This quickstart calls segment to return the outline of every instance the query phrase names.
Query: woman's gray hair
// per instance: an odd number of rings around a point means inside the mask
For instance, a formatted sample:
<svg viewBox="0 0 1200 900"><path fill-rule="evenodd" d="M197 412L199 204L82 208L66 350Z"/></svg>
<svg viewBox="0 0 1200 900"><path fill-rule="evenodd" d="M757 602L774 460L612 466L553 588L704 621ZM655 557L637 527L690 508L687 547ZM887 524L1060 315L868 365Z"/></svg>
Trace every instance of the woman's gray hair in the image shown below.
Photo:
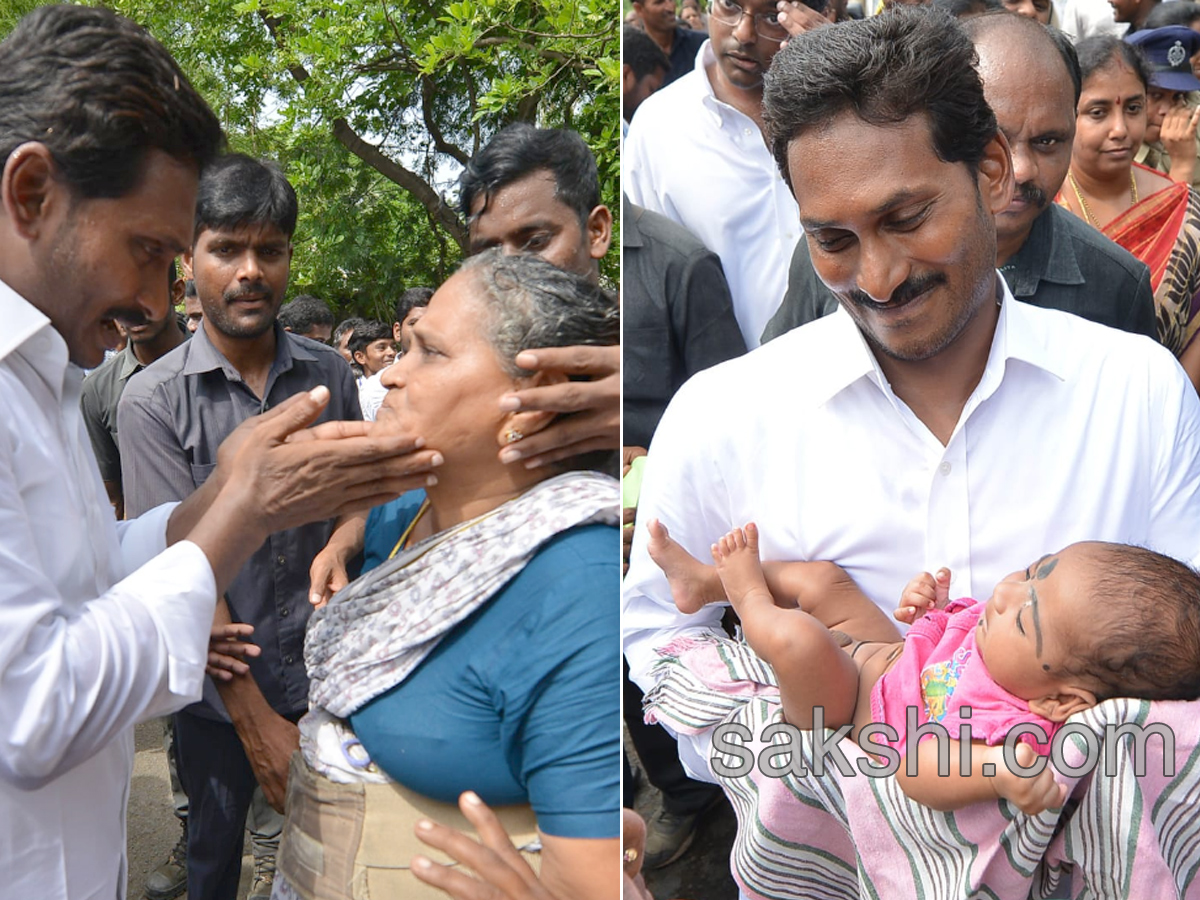
<svg viewBox="0 0 1200 900"><path fill-rule="evenodd" d="M506 255L497 247L467 258L460 271L473 273L482 292L482 306L489 318L481 324L484 335L495 349L502 368L514 378L531 374L515 364L515 356L523 350L582 345L614 345L620 342L619 306L615 297L584 277L561 269L529 253Z"/></svg>

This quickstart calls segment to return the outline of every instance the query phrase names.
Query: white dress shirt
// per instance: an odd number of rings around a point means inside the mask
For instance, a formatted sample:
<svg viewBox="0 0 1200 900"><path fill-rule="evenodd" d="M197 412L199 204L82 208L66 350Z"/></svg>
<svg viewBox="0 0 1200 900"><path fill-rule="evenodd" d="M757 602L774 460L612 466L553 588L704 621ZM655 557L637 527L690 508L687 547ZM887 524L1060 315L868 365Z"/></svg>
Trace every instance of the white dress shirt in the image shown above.
<svg viewBox="0 0 1200 900"><path fill-rule="evenodd" d="M1075 44L1088 37L1106 35L1122 37L1128 28L1128 24L1115 22L1113 7L1105 0L1052 0L1057 20L1055 24Z"/></svg>
<svg viewBox="0 0 1200 900"><path fill-rule="evenodd" d="M716 98L705 67L716 65L710 42L705 42L698 54L694 70L644 101L633 118L622 151L622 188L632 203L664 215L685 227L720 258L731 293L735 315L748 348L758 347L766 324L783 301L790 259L801 233L797 203L782 178L757 124L744 114Z"/></svg>
<svg viewBox="0 0 1200 900"><path fill-rule="evenodd" d="M359 386L359 401L364 421L374 422L380 407L389 390L381 384L382 370L367 378L365 378Z"/></svg>
<svg viewBox="0 0 1200 900"><path fill-rule="evenodd" d="M631 561L623 589L623 640L633 679L647 690L656 649L676 634L715 629L724 608L713 605L690 617L676 611L664 576L646 554L646 521L658 517L689 553L711 563L710 545L730 528L754 521L759 525L763 560L830 560L840 564L890 617L909 578L945 566L952 571L951 595L987 599L999 579L1072 542L1089 539L1141 544L1196 565L1200 553L1200 400L1173 356L1153 341L1014 300L1006 289L988 363L945 447L892 391L850 316L842 310L784 335L750 354L696 374L676 395L655 434L644 475ZM681 741L681 759L698 776L707 778L706 740Z"/></svg>
<svg viewBox="0 0 1200 900"><path fill-rule="evenodd" d="M115 523L80 414L82 370L68 363L67 345L45 316L0 281L0 404L5 409L0 419L0 872L2 897L114 900L125 896L125 812L133 763L133 725L139 720L171 712L199 698L216 594L213 572L200 547L184 541L166 549L166 524L173 506L163 506L135 521Z"/></svg>

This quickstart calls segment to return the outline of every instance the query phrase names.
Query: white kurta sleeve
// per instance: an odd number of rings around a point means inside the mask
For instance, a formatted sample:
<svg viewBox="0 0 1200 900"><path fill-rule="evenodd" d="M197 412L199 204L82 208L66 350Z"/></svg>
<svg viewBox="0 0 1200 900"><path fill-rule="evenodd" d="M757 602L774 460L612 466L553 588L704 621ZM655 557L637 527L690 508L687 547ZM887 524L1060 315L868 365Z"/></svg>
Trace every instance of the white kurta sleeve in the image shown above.
<svg viewBox="0 0 1200 900"><path fill-rule="evenodd" d="M29 509L8 447L0 441L0 777L26 790L39 787L99 751L120 732L142 719L171 712L199 698L216 594L215 578L207 558L198 546L184 541L164 551L98 597L65 597L47 572L61 568L62 561L47 560L34 536L33 516L70 515L66 509ZM123 527L122 557L138 561L165 543L165 524L171 509L159 508L144 522ZM92 535L101 546L115 544L111 535Z"/></svg>

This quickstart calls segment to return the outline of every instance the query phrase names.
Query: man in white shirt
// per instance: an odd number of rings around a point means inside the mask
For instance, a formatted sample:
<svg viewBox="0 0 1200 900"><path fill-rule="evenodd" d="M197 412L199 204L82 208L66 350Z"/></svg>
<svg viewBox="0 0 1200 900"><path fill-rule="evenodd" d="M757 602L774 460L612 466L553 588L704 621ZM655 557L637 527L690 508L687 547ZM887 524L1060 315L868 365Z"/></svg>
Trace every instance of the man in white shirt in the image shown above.
<svg viewBox="0 0 1200 900"><path fill-rule="evenodd" d="M709 18L709 41L702 46L692 72L645 100L629 128L622 154L622 188L632 203L665 216L684 226L720 257L732 297L735 315L747 347L758 347L764 327L781 302L786 288L788 263L800 232L796 204L772 160L762 132L763 78L788 31L777 20L773 0L714 0Z"/></svg>
<svg viewBox="0 0 1200 900"><path fill-rule="evenodd" d="M198 171L215 156L223 140L218 121L164 49L138 26L103 9L52 5L30 13L0 46L0 316L0 397L5 409L0 419L0 865L6 897L121 898L125 892L125 811L133 760L131 724L175 710L200 696L215 601L253 550L273 531L376 502L426 480L427 454L408 454L415 441L370 439L365 426L334 423L304 432L329 397L326 387L292 399L243 426L223 448L217 470L202 489L182 504L161 506L135 521L116 523L80 416L81 370L99 365L118 319L131 324L164 317L167 266L190 242Z"/></svg>
<svg viewBox="0 0 1200 900"><path fill-rule="evenodd" d="M1200 403L1178 364L1155 342L1013 300L995 270L995 214L1010 202L1014 182L1008 146L983 98L970 41L957 24L920 10L899 9L872 19L809 32L791 43L774 61L765 104L774 156L789 175L817 273L843 305L837 313L788 333L759 350L696 375L677 394L656 431L643 481L637 533L623 595L623 639L632 676L649 689L657 649L679 634L717 630L722 609L710 606L692 617L677 613L665 578L647 555L647 521L659 518L688 553L705 560L715 538L734 526L757 522L764 559L830 560L843 566L868 596L889 613L911 574L946 566L953 572L952 595L983 597L1015 567L1083 538L1140 543L1194 564L1200 561ZM694 773L707 775L708 736L681 740L681 757Z"/></svg>

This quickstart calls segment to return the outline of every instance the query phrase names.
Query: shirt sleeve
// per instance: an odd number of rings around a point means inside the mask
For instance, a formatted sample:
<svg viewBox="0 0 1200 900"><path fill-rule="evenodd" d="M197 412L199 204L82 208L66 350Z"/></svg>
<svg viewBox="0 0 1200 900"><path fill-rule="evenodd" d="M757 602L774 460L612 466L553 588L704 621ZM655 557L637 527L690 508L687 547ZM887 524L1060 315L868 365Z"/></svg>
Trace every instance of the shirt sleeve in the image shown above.
<svg viewBox="0 0 1200 900"><path fill-rule="evenodd" d="M1196 567L1200 566L1200 546L1195 538L1200 529L1200 399L1185 373L1167 350L1157 347L1151 349L1156 359L1147 376L1150 390L1149 409L1161 411L1162 429L1151 444L1156 451L1151 480L1152 499L1149 515L1149 535L1147 543L1150 548Z"/></svg>
<svg viewBox="0 0 1200 900"><path fill-rule="evenodd" d="M520 753L522 775L542 833L569 838L610 838L620 834L619 789L620 759L618 613L613 593L618 571L613 563L577 565L554 582L547 608L553 611L538 624L536 642L545 658L522 665L526 682L533 667L545 673L531 689L535 695L521 726L522 740L514 742ZM609 545L614 539L605 527L602 541ZM522 672L513 672L510 680L521 680Z"/></svg>
<svg viewBox="0 0 1200 900"><path fill-rule="evenodd" d="M711 251L703 250L688 259L681 278L669 280L676 286L671 301L672 330L681 342L685 377L746 353L745 343L734 314L732 300L719 258Z"/></svg>
<svg viewBox="0 0 1200 900"><path fill-rule="evenodd" d="M103 418L100 394L93 379L89 378L84 381L81 399L81 412L95 457L103 480L107 482L121 482L121 466L119 450Z"/></svg>
<svg viewBox="0 0 1200 900"><path fill-rule="evenodd" d="M26 509L7 448L0 452L0 647L0 777L23 789L36 789L96 753L121 732L142 719L171 712L199 698L216 591L215 579L206 557L194 543L178 543L93 600L68 602L48 575L33 537L32 516L54 514L50 511ZM135 558L165 539L166 508L144 529L127 527L122 531ZM157 539L148 536L151 529L162 529Z"/></svg>
<svg viewBox="0 0 1200 900"><path fill-rule="evenodd" d="M673 539L699 560L707 557L713 539L729 530L730 513L727 493L718 465L702 442L709 430L695 427L695 423L707 421L704 373L685 384L672 400L657 429L649 451L638 508L629 569L622 588L622 643L632 679L646 692L656 683L652 670L659 657L656 650L678 636L723 635L720 624L725 607L712 603L693 615L684 615L675 607L666 577L647 553L648 532L644 524L656 518L666 525ZM713 782L708 763L710 737L706 734L680 737L680 759L692 776Z"/></svg>
<svg viewBox="0 0 1200 900"><path fill-rule="evenodd" d="M211 472L211 465L195 471L176 433L160 387L150 393L141 389L136 375L122 396L118 408L118 429L125 451L122 455L122 482L127 515L135 517L163 503L186 499Z"/></svg>

